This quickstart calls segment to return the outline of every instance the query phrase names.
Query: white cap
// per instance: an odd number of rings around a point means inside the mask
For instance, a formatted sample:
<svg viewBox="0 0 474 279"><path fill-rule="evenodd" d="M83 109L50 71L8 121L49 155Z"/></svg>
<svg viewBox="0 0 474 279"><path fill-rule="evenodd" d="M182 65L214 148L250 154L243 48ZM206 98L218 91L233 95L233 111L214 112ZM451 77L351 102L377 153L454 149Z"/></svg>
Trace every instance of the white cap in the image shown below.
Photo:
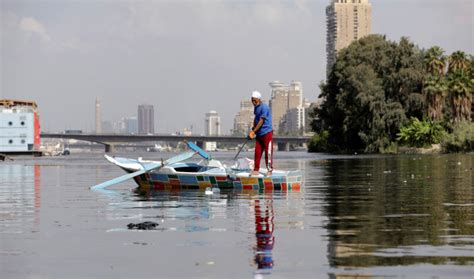
<svg viewBox="0 0 474 279"><path fill-rule="evenodd" d="M253 91L252 94L252 98L256 98L261 99L262 96L260 92L256 91Z"/></svg>

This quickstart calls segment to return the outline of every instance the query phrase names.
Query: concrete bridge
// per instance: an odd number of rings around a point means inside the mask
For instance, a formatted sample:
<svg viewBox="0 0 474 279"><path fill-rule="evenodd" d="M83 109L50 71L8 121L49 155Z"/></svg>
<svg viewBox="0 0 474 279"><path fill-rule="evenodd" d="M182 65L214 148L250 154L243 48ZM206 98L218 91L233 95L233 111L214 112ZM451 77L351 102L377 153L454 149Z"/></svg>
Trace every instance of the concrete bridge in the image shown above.
<svg viewBox="0 0 474 279"><path fill-rule="evenodd" d="M137 135L115 134L89 134L79 133L75 134L65 133L42 133L41 138L73 139L77 140L93 142L103 144L105 147L105 152L112 152L115 144L127 142L156 142L160 141L167 142L180 142L185 140L195 142L202 147L204 142L211 142L230 143L241 144L247 139L242 136L206 136L192 135L188 136L182 135ZM273 143L278 145L278 150L283 151L290 151L290 144L304 145L310 138L309 136L273 136Z"/></svg>

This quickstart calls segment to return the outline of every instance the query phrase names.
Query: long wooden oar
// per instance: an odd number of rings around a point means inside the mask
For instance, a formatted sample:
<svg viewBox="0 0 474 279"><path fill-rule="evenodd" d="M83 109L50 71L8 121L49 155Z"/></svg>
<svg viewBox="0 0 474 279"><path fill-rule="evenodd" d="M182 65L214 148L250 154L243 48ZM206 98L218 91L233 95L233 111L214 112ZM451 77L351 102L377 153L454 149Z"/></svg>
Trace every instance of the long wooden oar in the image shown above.
<svg viewBox="0 0 474 279"><path fill-rule="evenodd" d="M122 182L140 175L162 167L166 165L170 165L190 158L197 153L194 151L190 151L185 153L172 157L163 162L159 162L150 164L145 167L141 170L115 178L115 179L110 180L94 186L90 187L90 189L95 190L105 189L105 188Z"/></svg>

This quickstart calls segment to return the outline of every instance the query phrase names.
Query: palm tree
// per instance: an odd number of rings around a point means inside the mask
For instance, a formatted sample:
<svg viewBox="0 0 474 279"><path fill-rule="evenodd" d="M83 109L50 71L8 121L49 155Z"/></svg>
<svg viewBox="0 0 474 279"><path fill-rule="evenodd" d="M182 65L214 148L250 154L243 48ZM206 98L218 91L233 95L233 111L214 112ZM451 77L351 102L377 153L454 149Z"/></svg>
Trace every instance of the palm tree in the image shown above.
<svg viewBox="0 0 474 279"><path fill-rule="evenodd" d="M444 50L438 46L434 46L427 50L424 60L425 60L425 65L428 73L432 75L437 76L439 77L444 75L446 66L446 57L444 54Z"/></svg>
<svg viewBox="0 0 474 279"><path fill-rule="evenodd" d="M444 52L439 46L434 46L425 52L424 63L428 75L425 78L423 84L423 91L428 107L428 116L431 120L436 121L441 120L443 116L443 105L446 92L445 79L446 57L444 56Z"/></svg>
<svg viewBox="0 0 474 279"><path fill-rule="evenodd" d="M445 82L443 78L438 78L433 76L429 76L425 81L423 90L428 106L428 111L427 109L429 119L436 121L441 121L443 117L443 107L445 95L447 90Z"/></svg>
<svg viewBox="0 0 474 279"><path fill-rule="evenodd" d="M474 84L471 71L472 69L471 60L468 55L461 51L457 51L449 56L448 78L449 90L454 119L454 122L469 121L471 120L472 106L472 96Z"/></svg>
<svg viewBox="0 0 474 279"><path fill-rule="evenodd" d="M453 53L448 57L449 68L448 66L448 73L460 72L464 74L466 72L470 69L470 63L468 55L465 52L461 51L457 51Z"/></svg>

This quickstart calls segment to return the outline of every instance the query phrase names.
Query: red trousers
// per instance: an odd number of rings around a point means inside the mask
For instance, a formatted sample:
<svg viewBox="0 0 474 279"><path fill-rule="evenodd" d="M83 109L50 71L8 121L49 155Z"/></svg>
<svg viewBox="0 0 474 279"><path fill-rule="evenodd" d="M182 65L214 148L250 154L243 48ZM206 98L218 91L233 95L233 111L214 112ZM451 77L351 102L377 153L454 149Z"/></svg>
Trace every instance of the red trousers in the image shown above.
<svg viewBox="0 0 474 279"><path fill-rule="evenodd" d="M273 142L272 140L273 132L270 132L260 137L258 135L256 138L255 152L254 157L255 161L254 162L254 169L255 171L259 171L260 167L260 163L263 151L265 151L265 158L266 166L268 171L272 171L273 169L272 165L273 157Z"/></svg>

